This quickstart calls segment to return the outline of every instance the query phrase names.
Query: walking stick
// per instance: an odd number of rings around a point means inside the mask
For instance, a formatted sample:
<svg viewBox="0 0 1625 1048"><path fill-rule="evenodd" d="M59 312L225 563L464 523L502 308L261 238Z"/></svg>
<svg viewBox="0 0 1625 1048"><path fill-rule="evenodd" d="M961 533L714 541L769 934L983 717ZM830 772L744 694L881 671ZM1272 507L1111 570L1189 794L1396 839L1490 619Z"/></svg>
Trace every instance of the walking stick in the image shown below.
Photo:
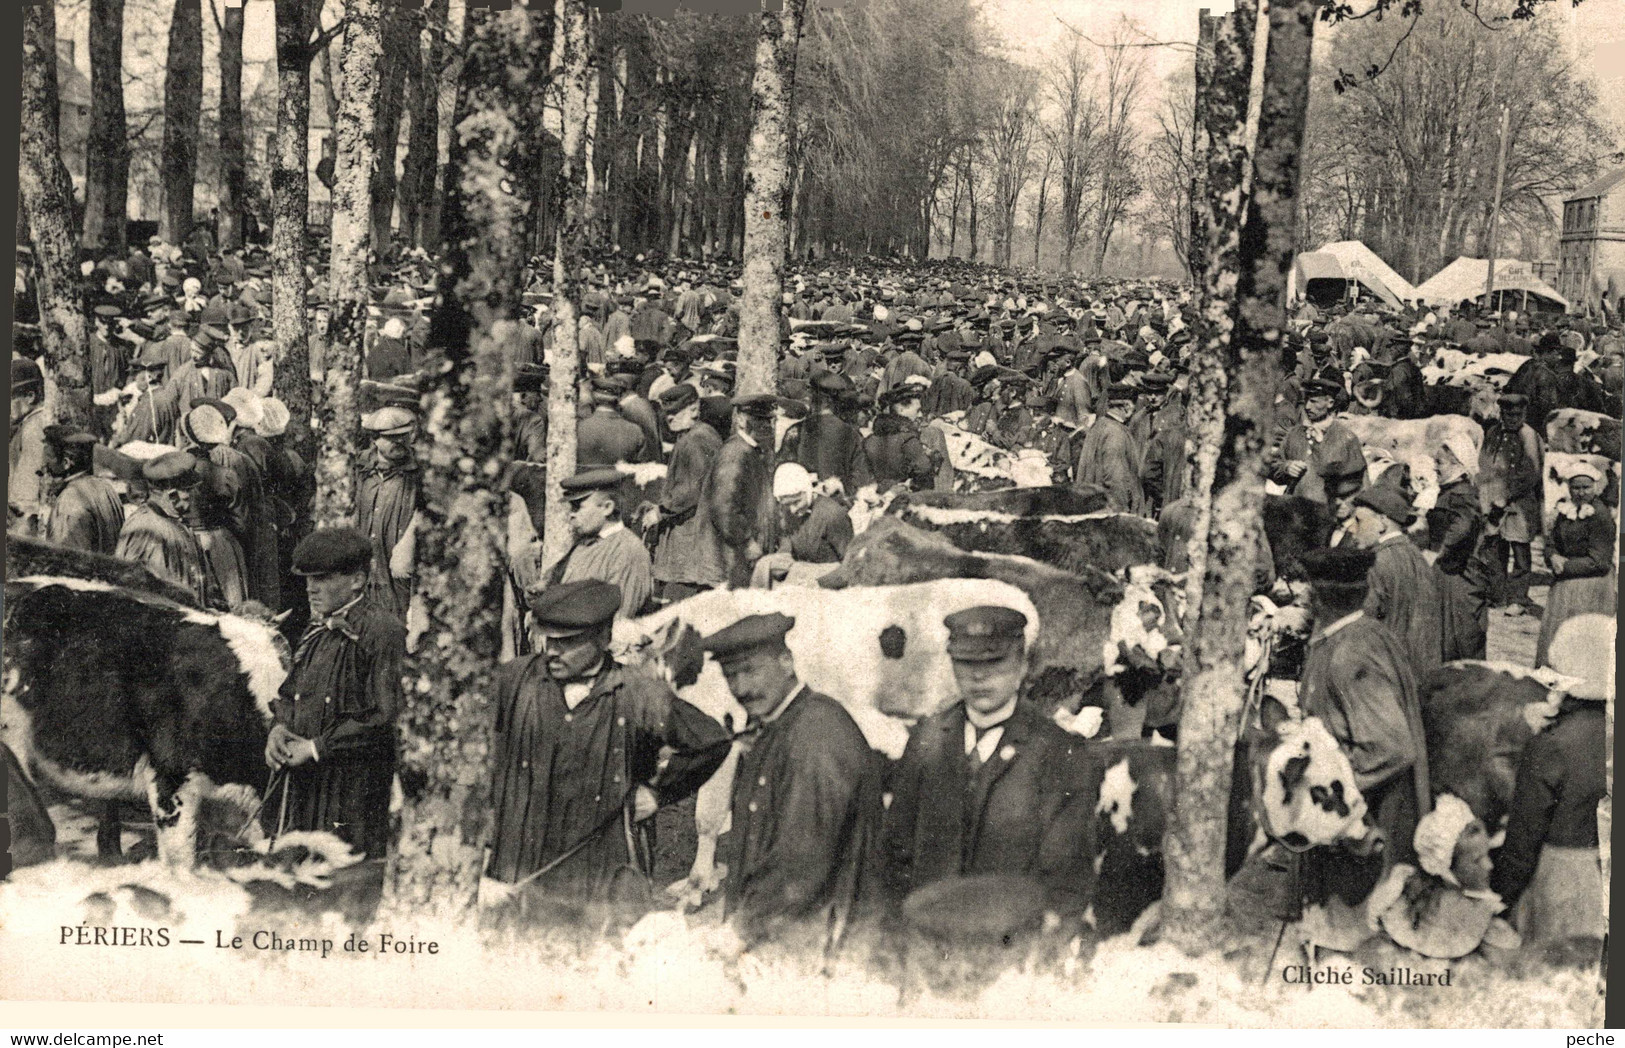
<svg viewBox="0 0 1625 1048"><path fill-rule="evenodd" d="M252 813L237 832L235 836L241 838L247 830L259 817L270 797L280 785L286 768L279 766L273 774L269 781L264 795Z"/></svg>

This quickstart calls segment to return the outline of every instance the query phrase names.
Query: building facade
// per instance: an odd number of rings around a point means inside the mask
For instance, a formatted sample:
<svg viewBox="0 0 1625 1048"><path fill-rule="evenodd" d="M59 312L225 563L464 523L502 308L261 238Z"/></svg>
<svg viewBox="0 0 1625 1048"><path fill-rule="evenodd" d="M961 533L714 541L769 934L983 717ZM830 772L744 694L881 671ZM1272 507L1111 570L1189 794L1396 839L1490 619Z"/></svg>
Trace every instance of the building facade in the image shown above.
<svg viewBox="0 0 1625 1048"><path fill-rule="evenodd" d="M1625 167L1598 179L1564 201L1557 281L1557 289L1578 309L1594 306L1605 293L1615 304L1625 292Z"/></svg>

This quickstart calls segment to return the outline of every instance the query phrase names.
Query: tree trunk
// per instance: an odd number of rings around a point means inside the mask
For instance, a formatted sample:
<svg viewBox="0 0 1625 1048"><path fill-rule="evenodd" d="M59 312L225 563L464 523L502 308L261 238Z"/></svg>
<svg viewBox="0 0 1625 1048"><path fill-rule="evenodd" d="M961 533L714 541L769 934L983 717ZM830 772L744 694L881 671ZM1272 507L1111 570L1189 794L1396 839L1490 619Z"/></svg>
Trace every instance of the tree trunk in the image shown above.
<svg viewBox="0 0 1625 1048"><path fill-rule="evenodd" d="M124 0L91 0L89 32L92 102L88 146L85 185L85 204L83 242L87 247L123 251L126 246L127 204L130 160L122 72Z"/></svg>
<svg viewBox="0 0 1625 1048"><path fill-rule="evenodd" d="M740 308L738 391L744 395L775 392L780 332L779 316L787 239L786 217L789 203L788 136L793 106L796 59L807 0L782 0L782 9L775 11L763 0L751 93L751 130L745 166L745 237L743 257L743 291Z"/></svg>
<svg viewBox="0 0 1625 1048"><path fill-rule="evenodd" d="M1204 204L1208 199L1207 181L1208 137L1204 132L1207 127L1208 100L1213 79L1215 35L1221 20L1211 16L1205 8L1199 12L1199 36L1195 60L1195 90L1192 123L1192 147L1190 199L1191 203L1190 225L1186 256L1186 268L1193 281L1203 282L1207 273L1208 259L1208 211Z"/></svg>
<svg viewBox="0 0 1625 1048"><path fill-rule="evenodd" d="M348 0L341 63L343 83L339 120L335 129L335 177L331 236L330 291L331 322L325 362L324 389L318 410L321 445L316 465L316 492L313 517L318 527L340 526L352 519L354 506L354 458L359 431L358 400L369 299L370 191L378 97L378 68L381 45L380 0Z"/></svg>
<svg viewBox="0 0 1625 1048"><path fill-rule="evenodd" d="M311 58L307 44L318 23L319 0L275 0L278 98L271 208L272 329L277 349L273 392L290 410L287 440L306 461L313 461L312 401L304 255L308 210L310 76Z"/></svg>
<svg viewBox="0 0 1625 1048"><path fill-rule="evenodd" d="M1047 200L1047 188L1050 164L1046 162L1045 170L1041 179L1036 209L1033 251L1033 265L1035 269L1040 265L1042 238Z"/></svg>
<svg viewBox="0 0 1625 1048"><path fill-rule="evenodd" d="M36 4L23 7L22 107L20 118L19 185L22 206L27 219L36 261L36 276L44 365L55 385L54 421L87 430L92 422L86 324L76 288L79 279L71 182L59 161L59 109L55 4Z"/></svg>
<svg viewBox="0 0 1625 1048"><path fill-rule="evenodd" d="M371 179L371 241L382 257L390 246L398 183L396 172L400 126L404 105L407 73L418 44L419 12L404 5L390 5L385 17L379 71L378 103L373 142L375 158Z"/></svg>
<svg viewBox="0 0 1625 1048"><path fill-rule="evenodd" d="M1164 925L1186 945L1205 945L1223 911L1225 821L1235 734L1227 661L1211 642L1204 647L1201 634L1210 624L1206 598L1215 477L1225 430L1229 351L1233 322L1230 308L1239 269L1244 186L1251 155L1247 120L1257 16L1257 0L1241 0L1232 16L1218 18L1212 37L1213 58L1206 99L1200 100L1199 153L1206 156L1206 195L1193 204L1204 219L1207 266L1199 287L1203 321L1200 348L1193 361L1186 451L1195 461L1189 496L1195 509L1187 576L1187 655L1181 683L1181 747L1177 759L1175 800L1165 839ZM1187 722L1194 736L1183 745Z"/></svg>
<svg viewBox="0 0 1625 1048"><path fill-rule="evenodd" d="M424 238L426 205L433 199L439 148L439 79L450 0L429 0L424 13L424 26L428 36L428 46L412 46L412 53L415 57L408 78L410 113L408 150L399 191L402 236L414 247L430 247Z"/></svg>
<svg viewBox="0 0 1625 1048"><path fill-rule="evenodd" d="M521 239L522 199L503 188L520 139L519 104L493 100L475 138L459 151L457 205L451 209L446 266L438 289L441 298L429 344L451 366L428 369L434 377L426 395L424 438L431 448L424 458L415 593L427 616L429 643L408 659L406 707L402 719L401 776L403 799L400 839L388 867L383 908L389 914L468 918L475 912L489 817L492 680L500 657L507 495L491 481L506 474L511 420L512 361L522 325L507 316L518 295L517 279L526 257ZM530 19L504 22L518 34L532 30ZM447 649L466 653L464 658L444 659Z"/></svg>
<svg viewBox="0 0 1625 1048"><path fill-rule="evenodd" d="M162 206L159 234L167 243L178 245L190 234L194 221L194 199L203 84L202 21L200 0L175 0L168 40L164 94L163 142L161 166Z"/></svg>
<svg viewBox="0 0 1625 1048"><path fill-rule="evenodd" d="M569 510L560 483L575 472L579 350L579 317L581 310L581 263L588 246L584 145L592 76L594 14L583 0L556 0L559 90L562 119L561 161L555 197L559 201L560 215L554 244L553 305L557 319L549 374L546 495L542 563L554 563L566 554L570 544Z"/></svg>
<svg viewBox="0 0 1625 1048"><path fill-rule="evenodd" d="M219 156L218 200L219 222L219 248L241 248L244 238L243 210L246 202L246 165L242 95L244 8L241 4L226 3L221 26L219 55L221 80L218 136Z"/></svg>

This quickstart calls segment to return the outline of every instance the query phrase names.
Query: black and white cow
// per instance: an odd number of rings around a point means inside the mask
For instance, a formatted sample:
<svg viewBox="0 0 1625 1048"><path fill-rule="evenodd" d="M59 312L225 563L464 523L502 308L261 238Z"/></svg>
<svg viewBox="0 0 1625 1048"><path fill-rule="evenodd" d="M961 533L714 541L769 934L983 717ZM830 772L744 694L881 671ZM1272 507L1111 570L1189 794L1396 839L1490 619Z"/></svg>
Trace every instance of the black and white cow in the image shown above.
<svg viewBox="0 0 1625 1048"><path fill-rule="evenodd" d="M203 801L218 791L262 793L268 777L263 755L275 698L292 663L288 646L270 623L235 615L203 612L100 580L63 576L29 576L5 582L4 694L0 698L0 737L16 754L24 771L72 795L89 799L147 801L156 819L160 857L170 864L191 865L196 861L197 814Z"/></svg>

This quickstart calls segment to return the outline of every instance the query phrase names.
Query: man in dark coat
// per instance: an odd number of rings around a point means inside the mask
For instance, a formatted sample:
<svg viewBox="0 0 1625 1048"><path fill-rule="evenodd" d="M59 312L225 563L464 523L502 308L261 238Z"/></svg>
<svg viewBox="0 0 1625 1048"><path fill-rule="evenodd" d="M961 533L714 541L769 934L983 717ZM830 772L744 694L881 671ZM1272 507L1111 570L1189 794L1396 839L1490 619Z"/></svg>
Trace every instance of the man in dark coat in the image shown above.
<svg viewBox="0 0 1625 1048"><path fill-rule="evenodd" d="M776 514L771 492L773 421L777 398L767 393L735 398L734 432L722 445L702 489L696 515L695 556L715 568L722 582L734 587L748 586L756 560L772 541Z"/></svg>
<svg viewBox="0 0 1625 1048"><path fill-rule="evenodd" d="M813 691L798 679L793 658L784 640L795 620L780 614L749 616L702 640L702 646L716 658L734 696L748 711L747 733L754 732L738 761L731 802L732 828L718 850L727 867L726 915L741 944L747 948L765 940L805 941L793 934L802 930L816 949L830 946L838 937L868 888L863 878L865 857L874 845L881 809L881 762L847 711L834 698Z"/></svg>
<svg viewBox="0 0 1625 1048"><path fill-rule="evenodd" d="M1354 512L1347 531L1353 548L1373 550L1375 559L1368 581L1369 590L1364 609L1367 616L1388 626L1404 641L1411 658L1411 667L1418 680L1425 680L1442 662L1447 643L1445 628L1446 610L1441 577L1404 531L1416 514L1395 485L1381 481L1353 496Z"/></svg>
<svg viewBox="0 0 1625 1048"><path fill-rule="evenodd" d="M946 370L934 380L927 393L922 405L924 413L931 417L940 417L954 411L967 411L975 402L975 390L961 373L970 355L966 350L956 350L946 355Z"/></svg>
<svg viewBox="0 0 1625 1048"><path fill-rule="evenodd" d="M873 478L863 454L863 436L857 427L841 419L834 410L836 400L852 391L852 383L844 375L824 371L812 379L813 412L797 425L795 434L788 434L778 456L779 461L795 461L822 480L834 478L840 481L849 497Z"/></svg>
<svg viewBox="0 0 1625 1048"><path fill-rule="evenodd" d="M1302 419L1298 424L1282 431L1265 461L1268 478L1287 487L1289 493L1331 506L1335 500L1327 490L1328 479L1364 474L1366 467L1363 449L1354 433L1331 415L1341 389L1326 379L1311 379L1303 384L1304 401Z"/></svg>
<svg viewBox="0 0 1625 1048"><path fill-rule="evenodd" d="M1490 573L1491 605L1504 606L1521 611L1530 606L1528 591L1532 562L1531 543L1542 527L1544 446L1537 432L1524 422L1528 399L1521 394L1502 394L1499 400L1500 418L1486 425L1480 453L1481 469L1478 482L1487 510L1485 553ZM1513 570L1507 570L1509 556Z"/></svg>
<svg viewBox="0 0 1625 1048"><path fill-rule="evenodd" d="M903 755L888 780L893 799L885 815L883 837L885 891L891 905L899 905L910 892L947 877L982 874L1028 875L1045 886L1047 909L1076 917L1091 894L1094 873L1091 857L1096 796L1084 771L1086 758L1082 744L1017 697L1027 664L1024 642L1025 615L1006 607L980 606L957 612L944 619L960 701L915 726Z"/></svg>
<svg viewBox="0 0 1625 1048"><path fill-rule="evenodd" d="M643 429L620 414L616 405L626 393L626 387L613 378L594 376L592 380L592 412L577 423L577 463L578 467L613 466L619 462L635 463L649 461L646 435Z"/></svg>
<svg viewBox="0 0 1625 1048"><path fill-rule="evenodd" d="M581 580L556 586L530 599L536 654L522 656L501 667L495 680L496 714L493 750L493 835L485 876L498 884L486 886L486 901L505 894L503 887L525 879L597 831L594 841L539 880L542 891L580 898L603 897L623 867L651 874L654 844L652 815L658 807L690 795L718 768L730 749L722 727L652 677L628 671L607 654L613 618L623 602L617 586L598 580ZM657 775L662 746L675 751Z"/></svg>
<svg viewBox="0 0 1625 1048"><path fill-rule="evenodd" d="M924 385L904 382L880 396L881 413L875 420L872 434L863 441L863 456L873 476L878 490L884 492L899 484L909 485L913 490L927 490L931 488L942 459L946 457L945 439L939 431L932 431L942 444L939 454L933 455L922 440L922 432L917 422Z"/></svg>
<svg viewBox="0 0 1625 1048"><path fill-rule="evenodd" d="M389 845L389 800L397 758L396 722L401 710L405 631L392 609L378 606L367 591L373 543L353 528L314 531L293 553L293 571L305 577L312 621L297 646L292 668L275 703L275 721L266 744L266 762L286 775L286 801L266 805L261 817L268 831L332 831L371 859L384 859Z"/></svg>
<svg viewBox="0 0 1625 1048"><path fill-rule="evenodd" d="M1134 387L1113 383L1108 392L1106 411L1095 419L1084 438L1073 474L1074 488L1098 487L1106 491L1109 510L1143 514L1145 505L1140 476L1141 453L1125 423L1133 403Z"/></svg>
<svg viewBox="0 0 1625 1048"><path fill-rule="evenodd" d="M1413 860L1416 822L1431 809L1431 792L1417 678L1403 640L1392 630L1363 612L1374 553L1342 548L1306 553L1302 559L1310 581L1313 624L1299 691L1299 705L1304 715L1319 718L1347 755L1374 823L1385 834L1382 867Z"/></svg>
<svg viewBox="0 0 1625 1048"><path fill-rule="evenodd" d="M362 416L362 428L373 436L374 444L359 465L356 501L356 527L371 540L374 552L368 586L377 607L391 611L404 623L410 596L415 564L415 515L420 498L421 474L410 445L416 430L416 418L406 407L388 406Z"/></svg>
<svg viewBox="0 0 1625 1048"><path fill-rule="evenodd" d="M93 474L94 435L62 426L50 426L45 429L46 468L51 478L50 488L55 491L45 533L46 540L63 546L108 555L115 553L125 514L117 493L110 482Z"/></svg>
<svg viewBox="0 0 1625 1048"><path fill-rule="evenodd" d="M198 607L210 607L211 589L209 570L197 537L184 521L190 512L193 495L201 480L198 461L188 453L177 451L160 455L142 465L142 477L149 489L148 499L125 519L120 532L114 556L140 564L159 578L174 584L192 595Z"/></svg>
<svg viewBox="0 0 1625 1048"><path fill-rule="evenodd" d="M644 521L646 529L655 533L652 572L661 598L669 602L684 598L723 581L720 564L708 564L695 541L699 530L697 512L702 489L723 444L722 436L708 423L699 418L699 397L695 386L685 383L671 387L660 398L669 428L676 436L657 510Z"/></svg>
<svg viewBox="0 0 1625 1048"><path fill-rule="evenodd" d="M1426 389L1420 367L1432 357L1428 345L1421 335L1413 336L1409 353L1392 364L1386 377L1381 411L1384 416L1399 419L1415 419L1427 417Z"/></svg>
<svg viewBox="0 0 1625 1048"><path fill-rule="evenodd" d="M1184 393L1177 391L1169 396L1163 408L1155 417L1142 471L1142 484L1147 502L1147 508L1155 514L1184 496L1188 470L1186 450L1186 413L1188 401Z"/></svg>

